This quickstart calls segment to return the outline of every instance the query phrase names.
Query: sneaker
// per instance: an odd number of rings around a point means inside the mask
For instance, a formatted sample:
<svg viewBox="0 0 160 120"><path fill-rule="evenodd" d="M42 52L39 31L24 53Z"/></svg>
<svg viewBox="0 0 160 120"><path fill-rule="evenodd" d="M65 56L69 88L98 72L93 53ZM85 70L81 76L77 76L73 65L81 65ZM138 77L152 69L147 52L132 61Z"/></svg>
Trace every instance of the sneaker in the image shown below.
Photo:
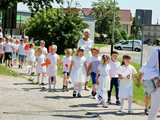
<svg viewBox="0 0 160 120"><path fill-rule="evenodd" d="M116 105L120 105L120 101L118 101L120 100L116 101Z"/></svg>
<svg viewBox="0 0 160 120"><path fill-rule="evenodd" d="M91 93L94 98L96 96L96 92L92 91L92 93Z"/></svg>
<svg viewBox="0 0 160 120"><path fill-rule="evenodd" d="M73 91L73 96L75 99L76 95L76 91Z"/></svg>
<svg viewBox="0 0 160 120"><path fill-rule="evenodd" d="M104 108L108 108L107 104L104 102L103 101L103 106Z"/></svg>
<svg viewBox="0 0 160 120"><path fill-rule="evenodd" d="M148 115L148 109L145 109L144 111L145 115L149 116Z"/></svg>
<svg viewBox="0 0 160 120"><path fill-rule="evenodd" d="M118 114L122 114L123 112L122 108L121 110L120 108L117 113Z"/></svg>
<svg viewBox="0 0 160 120"><path fill-rule="evenodd" d="M82 97L80 93L78 93L77 96L79 98L81 98Z"/></svg>
<svg viewBox="0 0 160 120"><path fill-rule="evenodd" d="M44 86L45 84L42 82L40 85Z"/></svg>
<svg viewBox="0 0 160 120"><path fill-rule="evenodd" d="M110 106L112 104L110 100L107 101L107 102Z"/></svg>

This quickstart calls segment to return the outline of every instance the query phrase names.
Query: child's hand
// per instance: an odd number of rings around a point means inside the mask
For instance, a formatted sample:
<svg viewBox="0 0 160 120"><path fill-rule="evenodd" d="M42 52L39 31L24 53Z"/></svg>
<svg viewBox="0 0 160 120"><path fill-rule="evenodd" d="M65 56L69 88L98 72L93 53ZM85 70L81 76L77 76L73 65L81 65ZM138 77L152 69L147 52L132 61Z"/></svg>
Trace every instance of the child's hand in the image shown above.
<svg viewBox="0 0 160 120"><path fill-rule="evenodd" d="M120 73L119 75L119 79L124 79L124 78Z"/></svg>

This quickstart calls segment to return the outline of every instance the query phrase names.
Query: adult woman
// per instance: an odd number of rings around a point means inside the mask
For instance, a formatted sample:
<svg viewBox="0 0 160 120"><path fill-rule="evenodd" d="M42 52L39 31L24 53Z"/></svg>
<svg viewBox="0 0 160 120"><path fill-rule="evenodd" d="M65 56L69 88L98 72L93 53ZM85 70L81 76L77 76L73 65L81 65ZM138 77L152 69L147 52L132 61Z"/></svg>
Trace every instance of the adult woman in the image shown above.
<svg viewBox="0 0 160 120"><path fill-rule="evenodd" d="M84 49L84 55L87 61L88 61L91 56L91 48L92 48L94 44L93 40L90 39L90 37L91 33L89 29L85 29L83 32L83 38L79 40L78 44L78 48L79 48L83 47ZM87 86L88 80L86 80L85 86L85 90L87 90Z"/></svg>

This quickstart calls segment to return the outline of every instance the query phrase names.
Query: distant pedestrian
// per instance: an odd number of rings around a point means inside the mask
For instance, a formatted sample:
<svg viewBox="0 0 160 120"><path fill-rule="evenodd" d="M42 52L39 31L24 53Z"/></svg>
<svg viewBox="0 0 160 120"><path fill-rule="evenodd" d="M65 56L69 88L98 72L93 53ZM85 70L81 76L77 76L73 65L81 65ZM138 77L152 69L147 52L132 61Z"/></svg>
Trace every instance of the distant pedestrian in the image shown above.
<svg viewBox="0 0 160 120"><path fill-rule="evenodd" d="M25 48L24 39L23 41L21 38L20 43L18 47L18 51L19 63L19 68L21 68L21 70L24 64L26 59L26 55Z"/></svg>
<svg viewBox="0 0 160 120"><path fill-rule="evenodd" d="M0 64L4 63L3 62L4 56L4 42L2 37L0 37Z"/></svg>
<svg viewBox="0 0 160 120"><path fill-rule="evenodd" d="M5 40L4 46L5 58L4 57L6 67L11 67L12 65L12 57L13 47L10 41L10 38L6 37Z"/></svg>
<svg viewBox="0 0 160 120"><path fill-rule="evenodd" d="M73 95L73 97L81 97L82 87L85 84L87 75L87 69L86 58L84 56L84 48L78 48L77 53L77 55L73 57L70 70L71 72L71 80L73 84L74 88Z"/></svg>
<svg viewBox="0 0 160 120"><path fill-rule="evenodd" d="M100 65L99 63L97 74L97 80L98 88L96 98L98 102L98 104L102 104L104 108L108 107L107 104L107 91L110 90L110 79L111 81L110 74L110 68L111 70L109 63L110 59L108 55L103 55L102 57L102 61Z"/></svg>
<svg viewBox="0 0 160 120"><path fill-rule="evenodd" d="M46 57L48 53L47 47L46 49L45 45L45 41L43 40L42 40L40 42L40 47L42 51L42 52Z"/></svg>
<svg viewBox="0 0 160 120"><path fill-rule="evenodd" d="M120 81L119 92L120 101L121 105L119 111L119 112L123 112L124 102L126 98L128 101L128 113L132 113L132 104L133 88L133 82L134 76L137 72L135 68L131 65L130 66L131 61L131 57L127 55L124 55L123 58L122 64L119 69L118 72Z"/></svg>
<svg viewBox="0 0 160 120"><path fill-rule="evenodd" d="M34 70L36 58L35 54L34 43L32 43L31 45L30 43L30 48L27 56L28 66L28 73L29 75L33 75L34 74Z"/></svg>

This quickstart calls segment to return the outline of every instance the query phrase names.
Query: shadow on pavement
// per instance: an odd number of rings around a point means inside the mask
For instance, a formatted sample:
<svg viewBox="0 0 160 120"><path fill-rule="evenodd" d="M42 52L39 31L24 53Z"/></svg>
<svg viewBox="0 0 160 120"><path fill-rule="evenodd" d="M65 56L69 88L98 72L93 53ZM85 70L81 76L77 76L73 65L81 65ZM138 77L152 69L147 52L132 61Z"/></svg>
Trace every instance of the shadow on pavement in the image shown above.
<svg viewBox="0 0 160 120"><path fill-rule="evenodd" d="M95 114L96 115L88 115L90 116L86 115L53 115L53 116L58 117L62 117L65 118L63 117L68 118L81 119L88 118L97 118L99 116Z"/></svg>
<svg viewBox="0 0 160 120"><path fill-rule="evenodd" d="M43 98L50 99L73 99L73 97L71 96L46 96Z"/></svg>

